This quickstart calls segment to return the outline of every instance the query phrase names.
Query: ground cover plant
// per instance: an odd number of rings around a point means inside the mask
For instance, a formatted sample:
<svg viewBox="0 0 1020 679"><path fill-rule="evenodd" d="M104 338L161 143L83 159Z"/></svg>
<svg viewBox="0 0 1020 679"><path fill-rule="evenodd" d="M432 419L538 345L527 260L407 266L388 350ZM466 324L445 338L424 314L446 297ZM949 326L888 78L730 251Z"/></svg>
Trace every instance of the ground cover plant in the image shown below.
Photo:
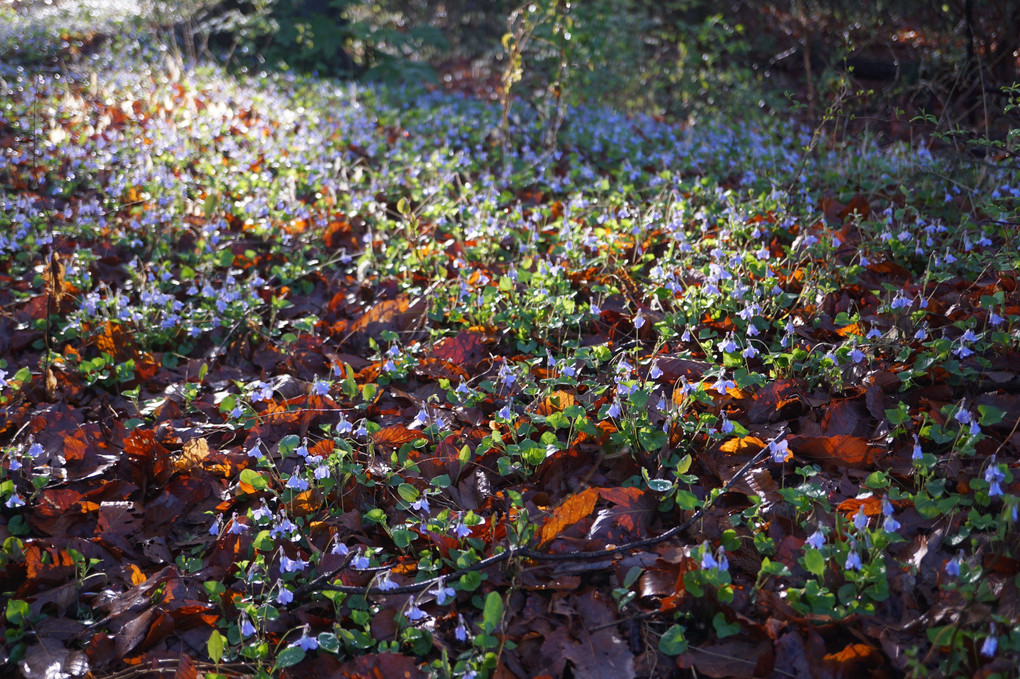
<svg viewBox="0 0 1020 679"><path fill-rule="evenodd" d="M660 676L1018 676L1020 295L1017 291L1019 179L1010 145L969 164L914 144L863 135L843 142L790 116L748 111L675 123L590 105L564 107L556 132L528 109L422 87L355 84L283 72L230 72L213 62L182 65L145 18L75 16L31 6L4 9L0 173L0 609L5 613L3 671L28 677L228 676L647 677Z"/></svg>

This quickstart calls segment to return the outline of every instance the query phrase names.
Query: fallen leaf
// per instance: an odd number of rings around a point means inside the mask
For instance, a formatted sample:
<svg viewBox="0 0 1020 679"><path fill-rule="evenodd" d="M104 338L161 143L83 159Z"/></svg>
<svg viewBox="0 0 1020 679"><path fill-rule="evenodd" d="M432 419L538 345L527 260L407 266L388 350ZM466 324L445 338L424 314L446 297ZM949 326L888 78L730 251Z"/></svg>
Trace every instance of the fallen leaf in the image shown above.
<svg viewBox="0 0 1020 679"><path fill-rule="evenodd" d="M540 530L540 545L544 545L558 536L565 529L590 516L600 496L598 488L587 488L570 497L555 509Z"/></svg>
<svg viewBox="0 0 1020 679"><path fill-rule="evenodd" d="M187 441L184 445L181 454L173 460L173 470L176 472L187 471L200 464L204 460L208 457L210 452L208 442L205 438L198 438Z"/></svg>
<svg viewBox="0 0 1020 679"><path fill-rule="evenodd" d="M426 437L419 431L410 429L404 425L396 424L382 428L373 435L373 439L376 444L398 447L405 444Z"/></svg>
<svg viewBox="0 0 1020 679"><path fill-rule="evenodd" d="M558 390L549 394L539 405L536 410L537 415L546 416L550 415L554 412L559 412L568 407L576 405L576 399L573 393Z"/></svg>
<svg viewBox="0 0 1020 679"><path fill-rule="evenodd" d="M765 447L765 443L757 437L751 436L745 437L738 437L727 440L720 447L720 451L729 454L748 454L753 455L757 453Z"/></svg>
<svg viewBox="0 0 1020 679"><path fill-rule="evenodd" d="M875 452L868 439L848 435L826 436L805 436L791 435L787 437L790 448L795 454L837 467L846 467L862 469L868 469L874 460Z"/></svg>
<svg viewBox="0 0 1020 679"><path fill-rule="evenodd" d="M756 424L762 424L790 417L793 411L799 411L801 405L800 396L806 390L807 384L801 380L785 379L775 381L767 385L752 396L748 412L749 422Z"/></svg>

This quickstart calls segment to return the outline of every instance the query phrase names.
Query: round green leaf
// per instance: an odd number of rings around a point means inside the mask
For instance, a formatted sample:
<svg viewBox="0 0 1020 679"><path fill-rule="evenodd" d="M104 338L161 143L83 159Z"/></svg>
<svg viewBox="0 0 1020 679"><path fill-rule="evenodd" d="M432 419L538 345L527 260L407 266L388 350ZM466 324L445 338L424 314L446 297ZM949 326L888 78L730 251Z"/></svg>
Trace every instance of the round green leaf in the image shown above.
<svg viewBox="0 0 1020 679"><path fill-rule="evenodd" d="M278 655L274 670L290 667L302 661L306 655L305 650L297 646L291 646L286 648Z"/></svg>
<svg viewBox="0 0 1020 679"><path fill-rule="evenodd" d="M669 656L675 656L680 654L686 652L688 643L684 636L685 629L679 625L675 624L665 632L660 639L658 646L660 651Z"/></svg>

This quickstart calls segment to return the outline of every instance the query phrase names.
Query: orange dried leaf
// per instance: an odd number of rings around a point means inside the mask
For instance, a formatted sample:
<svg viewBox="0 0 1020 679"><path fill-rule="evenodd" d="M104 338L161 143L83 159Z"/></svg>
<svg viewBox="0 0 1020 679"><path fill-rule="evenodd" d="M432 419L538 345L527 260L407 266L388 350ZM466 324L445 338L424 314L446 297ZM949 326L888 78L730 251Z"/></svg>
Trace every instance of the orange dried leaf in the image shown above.
<svg viewBox="0 0 1020 679"><path fill-rule="evenodd" d="M552 514L540 530L540 545L544 545L559 535L565 529L588 517L592 512L600 496L599 488L587 488L569 498L554 510Z"/></svg>
<svg viewBox="0 0 1020 679"><path fill-rule="evenodd" d="M541 402L536 411L538 415L547 416L554 412L558 412L570 406L576 405L576 398L572 393L557 390L553 392Z"/></svg>
<svg viewBox="0 0 1020 679"><path fill-rule="evenodd" d="M146 576L137 565L132 563L128 565L132 585L139 585L143 583L147 580Z"/></svg>
<svg viewBox="0 0 1020 679"><path fill-rule="evenodd" d="M733 438L723 443L720 447L720 451L729 454L755 454L765 447L765 443L757 437L751 436L739 437Z"/></svg>
<svg viewBox="0 0 1020 679"><path fill-rule="evenodd" d="M844 435L818 437L804 436L789 436L787 439L791 448L796 454L840 467L868 468L874 460L874 452L867 439L860 437Z"/></svg>
<svg viewBox="0 0 1020 679"><path fill-rule="evenodd" d="M879 497L873 496L862 498L853 498L845 500L837 505L837 509L847 517L851 517L857 513L862 506L864 514L869 517L879 516L882 512L882 503Z"/></svg>
<svg viewBox="0 0 1020 679"><path fill-rule="evenodd" d="M206 438L193 439L185 443L181 454L174 459L173 464L174 472L187 471L198 465L209 456L210 450Z"/></svg>
<svg viewBox="0 0 1020 679"><path fill-rule="evenodd" d="M305 517L318 511L322 504L322 494L319 488L313 488L306 491L301 492L294 498L292 510L295 516L301 517Z"/></svg>
<svg viewBox="0 0 1020 679"><path fill-rule="evenodd" d="M426 437L419 431L413 430L399 424L385 427L381 429L372 436L375 443L381 445L398 446Z"/></svg>
<svg viewBox="0 0 1020 679"><path fill-rule="evenodd" d="M119 323L107 321L101 327L95 339L96 348L102 353L109 355L119 362L134 358L137 353L134 343L127 329Z"/></svg>

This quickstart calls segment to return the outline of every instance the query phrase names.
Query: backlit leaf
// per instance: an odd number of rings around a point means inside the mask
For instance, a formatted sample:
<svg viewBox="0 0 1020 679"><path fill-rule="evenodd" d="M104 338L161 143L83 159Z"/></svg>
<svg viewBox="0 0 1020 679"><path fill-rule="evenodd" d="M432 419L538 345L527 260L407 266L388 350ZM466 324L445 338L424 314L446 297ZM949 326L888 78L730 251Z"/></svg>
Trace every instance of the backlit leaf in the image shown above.
<svg viewBox="0 0 1020 679"><path fill-rule="evenodd" d="M600 496L598 488L587 488L571 496L554 510L552 514L541 527L539 534L541 544L547 543L556 537L567 528L574 525L590 516Z"/></svg>

